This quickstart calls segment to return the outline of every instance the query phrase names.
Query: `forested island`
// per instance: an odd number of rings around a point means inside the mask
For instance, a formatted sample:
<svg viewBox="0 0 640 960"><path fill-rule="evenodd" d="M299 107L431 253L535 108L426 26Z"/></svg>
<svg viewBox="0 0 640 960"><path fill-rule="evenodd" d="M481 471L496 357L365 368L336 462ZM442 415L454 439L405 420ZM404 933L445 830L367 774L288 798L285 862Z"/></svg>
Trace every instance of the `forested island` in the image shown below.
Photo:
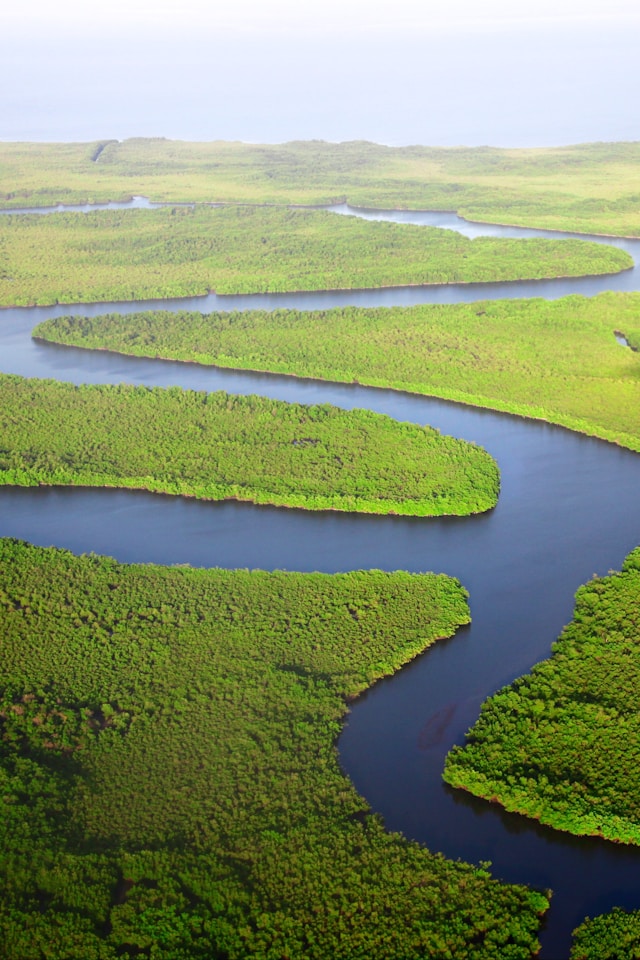
<svg viewBox="0 0 640 960"><path fill-rule="evenodd" d="M4 956L32 960L44 957L111 960L148 956L179 960L286 956L292 958L362 957L520 960L536 950L536 928L548 902L544 895L491 880L487 870L449 861L385 829L339 769L334 742L350 699L470 619L464 589L450 577L374 571L332 575L212 570L122 565L102 556L75 557L67 552L0 539L0 629L3 653L3 680L0 695L2 792L3 796L0 925Z"/></svg>
<svg viewBox="0 0 640 960"><path fill-rule="evenodd" d="M482 449L429 428L397 421L366 410L345 411L329 405L303 406L260 397L129 386L90 385L83 386L0 375L0 484L37 485L117 486L215 500L232 499L312 510L333 510L417 516L463 515L488 510L498 501L499 473L495 461Z"/></svg>
<svg viewBox="0 0 640 960"><path fill-rule="evenodd" d="M193 208L177 206L152 210L140 209L0 217L0 247L2 251L0 306L147 299L204 295L213 290L221 294L370 288L374 287L498 281L616 273L634 265L631 256L616 248L582 240L467 238L450 230L359 219L322 211L243 206Z"/></svg>
<svg viewBox="0 0 640 960"><path fill-rule="evenodd" d="M106 349L137 356L160 357L238 368L365 384L427 394L521 415L540 418L640 450L640 357L634 349L622 349L614 335L622 331L631 347L640 347L640 294L605 293L593 298L574 296L554 300L486 301L464 304L367 309L352 307L320 311L278 310L204 314L189 312L149 312L127 315L73 316L50 319L34 329L33 335L44 340L93 349Z"/></svg>

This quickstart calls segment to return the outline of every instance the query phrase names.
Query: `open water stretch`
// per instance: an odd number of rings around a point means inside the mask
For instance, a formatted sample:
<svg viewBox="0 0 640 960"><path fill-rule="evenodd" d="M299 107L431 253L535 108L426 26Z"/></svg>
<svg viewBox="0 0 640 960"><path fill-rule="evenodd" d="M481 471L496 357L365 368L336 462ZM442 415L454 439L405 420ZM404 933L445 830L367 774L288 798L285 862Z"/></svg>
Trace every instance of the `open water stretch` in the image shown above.
<svg viewBox="0 0 640 960"><path fill-rule="evenodd" d="M455 859L491 860L496 877L553 889L552 905L542 932L543 958L554 960L568 956L571 930L584 918L615 906L640 907L640 850L561 834L445 787L440 779L445 755L476 719L482 700L549 654L550 646L572 614L574 591L593 574L619 567L626 553L640 543L640 456L544 423L390 391L199 367L195 365L128 358L32 342L29 332L35 323L54 314L146 310L150 305L138 303L6 310L0 316L0 370L30 376L45 376L76 382L126 382L258 394L302 402L330 402L346 408L367 407L399 419L431 424L446 432L482 444L498 461L502 475L501 499L493 512L477 517L430 520L309 513L231 503L212 503L126 491L41 488L0 489L0 535L18 536L36 543L111 554L124 561L334 571L370 567L444 572L457 576L470 592L473 624L437 645L389 680L380 682L354 705L338 746L344 768L387 825ZM639 268L616 277L341 293L202 298L152 304L202 310L286 306L309 308L355 303L381 305L470 300L493 297L546 296L640 288ZM618 243L640 259L640 241L608 241ZM500 228L458 223L467 231L499 233ZM453 216L414 214L412 220L448 219ZM540 234L506 227L510 236Z"/></svg>

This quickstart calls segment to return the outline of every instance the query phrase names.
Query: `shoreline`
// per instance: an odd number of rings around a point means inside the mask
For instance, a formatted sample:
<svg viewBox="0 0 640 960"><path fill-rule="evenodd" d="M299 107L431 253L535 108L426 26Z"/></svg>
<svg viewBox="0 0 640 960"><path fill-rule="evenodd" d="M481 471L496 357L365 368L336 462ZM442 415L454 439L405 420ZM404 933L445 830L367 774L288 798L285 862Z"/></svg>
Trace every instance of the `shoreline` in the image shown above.
<svg viewBox="0 0 640 960"><path fill-rule="evenodd" d="M388 291L410 289L448 288L495 284L542 283L566 280L589 280L620 275L636 268L635 263L619 270L592 274L566 274L538 277L524 277L509 279L477 280L396 284L384 284L373 287L340 287L326 288L220 293L214 289L210 289L205 293L169 297L153 296L128 300L97 300L55 301L47 303L13 304L0 304L0 310L28 310L41 307L57 307L88 306L106 304L132 304L197 299L204 299L210 296L223 297L237 297L270 296L346 293L374 293L378 291Z"/></svg>
<svg viewBox="0 0 640 960"><path fill-rule="evenodd" d="M136 198L143 199L153 207L161 208L174 206L245 207L300 209L333 212L331 208L343 204L353 211L364 211L373 213L446 214L454 215L466 223L471 224L540 231L546 233L576 234L581 237L600 237L608 239L640 240L640 226L636 235L607 233L598 230L587 232L581 230L557 227L543 227L535 225L499 220L488 220L471 218L452 208L396 207L382 207L351 204L347 196L343 195L324 203L287 203L222 200L155 200L143 194L131 194L115 200L111 198L104 201L78 200L74 203L65 204L61 202L26 208L0 207L0 215L37 215L37 210L44 213L85 212L72 209L78 207L91 206L99 210L111 204L132 204ZM131 205L130 209L137 209Z"/></svg>
<svg viewBox="0 0 640 960"><path fill-rule="evenodd" d="M443 781L450 790L459 790L477 799L501 808L506 814L513 814L534 822L546 829L583 840L603 841L627 848L634 849L640 849L640 839L636 841L626 841L622 839L609 837L600 831L584 832L577 832L565 827L555 825L550 821L534 815L524 808L507 806L496 794L486 795L475 792L465 785L461 784L453 785L443 777Z"/></svg>
<svg viewBox="0 0 640 960"><path fill-rule="evenodd" d="M197 360L157 355L125 353L105 347L89 347L52 340L37 336L31 336L33 341L62 348L83 350L89 352L102 352L115 356L173 363L191 364L207 369L215 369L239 373L256 374L276 377L280 376L311 383L323 383L392 391L396 393L436 400L446 403L465 406L490 412L499 415L544 423L550 426L586 437L596 441L613 445L636 454L640 454L640 437L636 438L637 448L618 439L591 432L544 416L512 410L469 399L460 399L440 393L421 392L388 384L384 385L364 380L337 380L319 376L308 376L287 372L251 367L237 367L211 363L206 363Z"/></svg>
<svg viewBox="0 0 640 960"><path fill-rule="evenodd" d="M195 493L173 493L165 489L154 489L150 486L110 483L101 483L77 482L61 483L38 480L31 483L5 483L0 474L0 490L5 489L75 489L94 490L98 489L146 493L156 496L188 499L212 503L230 503L245 504L259 508L263 507L288 510L300 510L308 513L345 514L352 516L361 515L368 518L379 517L385 519L391 517L410 520L463 519L488 514L497 507L498 500L492 505L483 510L460 513L434 513L430 514L406 513L399 510L373 511L355 508L327 507L317 507L235 496L212 497L200 496Z"/></svg>

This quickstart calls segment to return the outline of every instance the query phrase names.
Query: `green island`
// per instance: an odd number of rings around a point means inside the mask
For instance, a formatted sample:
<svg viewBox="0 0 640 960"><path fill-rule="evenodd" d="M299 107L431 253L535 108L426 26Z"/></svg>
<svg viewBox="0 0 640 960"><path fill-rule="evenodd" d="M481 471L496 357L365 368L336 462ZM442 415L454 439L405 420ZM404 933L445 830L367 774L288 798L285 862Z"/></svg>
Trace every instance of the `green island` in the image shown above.
<svg viewBox="0 0 640 960"><path fill-rule="evenodd" d="M4 669L0 695L0 774L3 796L0 921L3 956L17 960L111 960L149 957L155 960L385 958L457 960L522 960L536 952L539 915L549 907L546 895L493 880L486 869L448 860L388 831L340 770L334 743L352 698L470 619L464 588L444 575L370 571L332 575L128 565L97 555L75 557L67 551L0 539L0 626Z"/></svg>
<svg viewBox="0 0 640 960"><path fill-rule="evenodd" d="M213 290L220 294L351 289L392 286L499 281L617 273L633 266L631 255L614 247L583 240L468 238L449 230L405 224L369 221L328 212L254 206L210 207L177 207L150 210L140 209L0 217L0 306L144 299L204 295Z"/></svg>
<svg viewBox="0 0 640 960"><path fill-rule="evenodd" d="M220 142L192 143L156 138L133 138L120 142L114 140L85 143L0 143L0 204L4 207L38 206L128 199L138 194L160 201L290 204L326 204L347 201L353 205L372 208L405 208L454 211L468 219L589 233L640 236L640 142L598 143L529 149L408 147L390 147L362 141L333 144L321 141L293 142L275 145Z"/></svg>
<svg viewBox="0 0 640 960"><path fill-rule="evenodd" d="M572 296L556 300L485 301L466 304L366 309L353 307L307 312L288 310L203 314L186 312L147 312L125 316L65 317L48 320L36 327L33 335L44 340L94 349L102 348L139 356L163 357L233 368L249 369L385 387L435 396L525 416L539 418L615 442L640 452L640 358L635 350L619 346L613 333L622 332L632 347L640 347L640 293L605 293L593 298Z"/></svg>
<svg viewBox="0 0 640 960"><path fill-rule="evenodd" d="M401 422L367 410L345 411L327 404L307 406L258 397L123 385L76 385L0 374L0 485L68 485L125 487L217 500L232 499L314 510L335 510L415 516L463 515L485 511L496 505L499 489L499 472L495 461L481 447L441 434L432 428Z"/></svg>
<svg viewBox="0 0 640 960"><path fill-rule="evenodd" d="M640 955L640 911L625 911L619 908L615 908L608 913L592 918L587 918L574 932L574 940L569 960L637 960Z"/></svg>
<svg viewBox="0 0 640 960"><path fill-rule="evenodd" d="M640 768L637 761L640 750L640 647L637 624L640 616L640 547L627 556L621 572L592 580L578 590L573 621L564 630L549 659L535 666L532 671L484 702L480 717L468 734L465 746L452 748L445 765L445 782L561 830L580 835L600 836L619 843L640 844Z"/></svg>

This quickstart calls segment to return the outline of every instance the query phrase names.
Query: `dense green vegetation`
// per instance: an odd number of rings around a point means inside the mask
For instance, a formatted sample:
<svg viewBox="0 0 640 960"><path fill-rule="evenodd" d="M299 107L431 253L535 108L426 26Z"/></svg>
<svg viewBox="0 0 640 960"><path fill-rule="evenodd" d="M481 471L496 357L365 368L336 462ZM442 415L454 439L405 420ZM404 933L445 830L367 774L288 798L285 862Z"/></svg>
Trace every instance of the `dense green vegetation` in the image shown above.
<svg viewBox="0 0 640 960"><path fill-rule="evenodd" d="M482 237L471 240L453 231L345 217L330 212L243 206L237 207L174 207L155 210L112 210L84 213L0 216L0 305L44 304L173 297L207 294L213 288L219 293L246 293L502 280L615 273L633 266L632 257L617 248L580 240L506 240Z"/></svg>
<svg viewBox="0 0 640 960"><path fill-rule="evenodd" d="M630 343L640 346L640 295L607 293L594 298L573 296L550 302L539 299L377 309L345 308L312 312L288 311L202 314L165 312L52 319L38 326L33 335L57 342L92 348L104 348L140 356L159 356L229 367L262 370L337 381L358 382L437 396L527 416L538 417L640 450L640 356L616 343L614 331L623 331Z"/></svg>
<svg viewBox="0 0 640 960"><path fill-rule="evenodd" d="M640 843L640 645L637 626L640 615L640 547L627 557L621 573L594 579L577 591L574 618L554 647L554 656L487 700L463 747L454 747L446 759L445 781L554 827L577 834L596 835L624 843Z"/></svg>
<svg viewBox="0 0 640 960"><path fill-rule="evenodd" d="M467 619L460 586L443 578L373 573L334 577L130 567L0 540L0 632L4 673L0 694L0 777L3 787L0 936L8 960L62 960L361 957L512 958L530 955L545 897L492 882L485 870L450 863L384 830L338 769L333 744L349 699ZM0 377L0 483L106 484L300 506L426 515L487 510L497 497L498 471L480 450L366 413L281 405L265 400L124 387L80 387ZM302 314L161 314L50 321L36 332L45 339L130 353L396 387L547 419L640 449L638 356L614 344L615 330L640 347L639 296L610 294L598 298ZM52 303L219 293L453 282L613 272L632 265L622 251L571 242L468 240L447 232L335 218L326 213L239 207L0 218L0 304ZM284 204L343 200L364 206L454 209L472 219L629 235L640 235L640 144L602 144L538 151L395 149L366 144L289 144L277 147L136 140L87 145L0 145L0 196L11 206L147 195L154 199ZM449 756L448 781L564 830L638 843L639 658L635 654L640 552L634 553L620 574L583 587L574 619L550 660L488 702L467 746ZM572 959L640 957L638 915L615 911L579 927Z"/></svg>
<svg viewBox="0 0 640 960"><path fill-rule="evenodd" d="M264 145L221 142L199 143L134 138L123 142L107 141L84 144L0 143L0 204L11 207L123 199L142 194L156 200L297 204L320 204L346 200L355 205L373 207L453 210L470 219L609 234L640 235L640 143L600 143L538 149L444 148L417 146L394 148L365 142L327 143L319 141Z"/></svg>
<svg viewBox="0 0 640 960"><path fill-rule="evenodd" d="M386 830L339 769L334 743L350 699L469 619L465 590L451 577L375 571L328 575L124 566L101 556L78 557L5 539L0 542L0 631L3 665L0 693L1 872L0 935L6 960L110 960L145 956L154 960L317 958L521 960L535 950L538 915L549 906L544 895L493 881L485 869L448 861Z"/></svg>
<svg viewBox="0 0 640 960"><path fill-rule="evenodd" d="M481 448L419 425L398 422L367 410L345 411L329 405L304 406L259 397L128 386L83 386L0 375L0 484L36 485L41 484L130 487L211 499L233 499L318 510L336 510L426 516L475 513L494 507L500 490L497 463Z"/></svg>
<svg viewBox="0 0 640 960"><path fill-rule="evenodd" d="M574 931L574 942L569 960L640 960L640 911L627 912L615 907L611 912L594 918L589 918Z"/></svg>

